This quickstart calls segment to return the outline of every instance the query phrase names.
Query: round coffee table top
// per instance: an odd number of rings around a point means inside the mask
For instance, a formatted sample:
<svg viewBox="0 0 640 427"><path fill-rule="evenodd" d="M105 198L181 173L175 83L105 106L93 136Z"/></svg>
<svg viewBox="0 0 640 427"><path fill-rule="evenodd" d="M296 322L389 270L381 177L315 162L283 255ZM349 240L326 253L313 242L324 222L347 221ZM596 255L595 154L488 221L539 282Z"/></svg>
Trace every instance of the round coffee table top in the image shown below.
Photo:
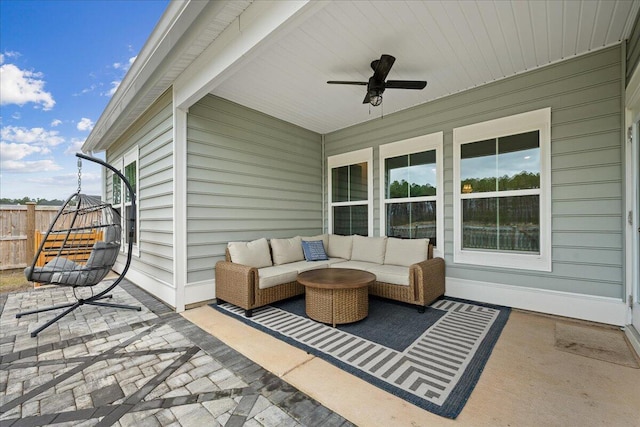
<svg viewBox="0 0 640 427"><path fill-rule="evenodd" d="M309 270L301 273L297 276L297 280L301 285L323 289L345 289L365 287L369 285L376 280L376 276L366 271L354 269L332 268L323 268L319 269Z"/></svg>

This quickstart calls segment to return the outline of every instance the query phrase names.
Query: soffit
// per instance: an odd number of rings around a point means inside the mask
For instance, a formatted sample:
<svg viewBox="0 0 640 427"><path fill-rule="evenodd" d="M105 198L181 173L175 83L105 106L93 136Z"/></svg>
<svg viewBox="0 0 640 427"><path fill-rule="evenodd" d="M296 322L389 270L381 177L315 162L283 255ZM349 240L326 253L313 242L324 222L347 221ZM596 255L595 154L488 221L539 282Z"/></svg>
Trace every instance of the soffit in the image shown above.
<svg viewBox="0 0 640 427"><path fill-rule="evenodd" d="M618 43L628 37L640 5L632 0L491 2L486 0L452 1L361 1L332 1L277 40L263 48L241 67L212 90L213 94L319 133L324 134L494 81ZM326 80L344 80L367 81L372 74L369 63L384 53L394 55L397 59L387 79L407 79L428 80L428 86L422 91L386 89L381 108L362 104L365 86L326 85Z"/></svg>

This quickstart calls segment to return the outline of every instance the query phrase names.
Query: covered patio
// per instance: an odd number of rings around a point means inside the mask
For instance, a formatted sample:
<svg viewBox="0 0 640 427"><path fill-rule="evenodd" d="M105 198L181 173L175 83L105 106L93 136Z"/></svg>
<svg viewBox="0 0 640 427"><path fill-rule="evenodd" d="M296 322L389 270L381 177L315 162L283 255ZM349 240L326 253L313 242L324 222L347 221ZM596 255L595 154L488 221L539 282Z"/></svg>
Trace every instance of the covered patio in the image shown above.
<svg viewBox="0 0 640 427"><path fill-rule="evenodd" d="M359 234L375 237L429 233L436 255L446 262L446 296L511 307L515 309L467 406L456 421L471 425L634 423L640 406L631 379L637 380L637 371L559 352L554 348L556 324L563 322L590 322L619 332L620 327L639 352L638 226L640 105L640 5L637 1L465 2L435 1L268 1L172 2L82 147L85 152L104 151L107 162L132 173L139 202L130 281L238 351L356 425L399 424L398 417L407 415L406 423L450 423L366 387L349 377L302 353L280 345L220 315L206 305L216 300L215 264L224 258L228 243L323 234ZM361 85L327 85L328 80L366 82L374 71L369 64L385 53L397 57L388 79L427 80L425 90L386 90L381 106L365 101L382 93L366 93ZM423 192L393 194L391 176L396 169L408 173L413 159L432 175L411 181ZM125 213L129 206L106 173L103 197Z"/></svg>
<svg viewBox="0 0 640 427"><path fill-rule="evenodd" d="M70 425L108 425L137 426L178 425L316 426L439 425L499 426L634 425L640 416L637 385L640 380L640 370L565 352L554 347L556 325L576 321L514 310L468 403L456 420L445 419L414 406L277 339L223 315L206 305L177 314L156 298L127 282L114 295L121 301L144 306L140 314L86 306L41 333L36 339L27 334L39 323L36 319L15 319L15 312L64 300L70 296L56 287L0 296L1 356L0 422L5 426ZM579 322L595 330L622 331L606 326Z"/></svg>
<svg viewBox="0 0 640 427"><path fill-rule="evenodd" d="M542 2L266 2L172 2L82 148L87 152L104 151L108 162L135 174L139 203L130 280L178 310L215 299L214 265L223 258L228 242L346 232L347 228L369 236L428 234L435 244L434 255L446 260L446 295L621 326L631 323L630 306L636 312L637 246L633 208L638 199L636 145L624 144L640 101L638 2L627 1ZM488 172L472 165L476 158L495 162L502 154L495 144L491 156L480 145L511 133L541 135L531 144L534 162L523 167L512 155L533 159L522 147L509 149L509 173L533 175L534 182L522 182L505 192L498 189L500 170L491 171L498 192L478 186ZM328 80L367 81L372 72L369 63L384 54L397 56L388 79L427 80L425 90L386 90L381 106L363 103L363 86L327 85ZM419 166L433 174L425 194L393 195L389 178L397 162L413 157L433 159ZM340 170L357 166L363 175L361 200L341 201L332 195L332 179L345 179ZM116 192L107 173L103 197L113 202ZM116 200L116 207L126 211L127 201Z"/></svg>

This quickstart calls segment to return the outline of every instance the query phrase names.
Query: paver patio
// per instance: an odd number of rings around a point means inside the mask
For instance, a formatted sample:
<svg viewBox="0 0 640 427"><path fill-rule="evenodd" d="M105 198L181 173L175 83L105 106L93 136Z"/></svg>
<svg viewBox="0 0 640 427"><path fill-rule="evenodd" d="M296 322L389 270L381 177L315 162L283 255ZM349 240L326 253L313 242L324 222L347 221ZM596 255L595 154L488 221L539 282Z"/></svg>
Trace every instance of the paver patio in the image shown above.
<svg viewBox="0 0 640 427"><path fill-rule="evenodd" d="M142 306L141 312L89 306L84 306L43 331L34 339L28 333L48 319L56 315L57 311L15 318L17 312L71 301L71 289L57 287L0 295L0 423L4 426L70 425L167 426L223 425L228 426L291 426L312 425L345 426L352 424L182 317L158 300L125 280L114 292L114 302Z"/></svg>

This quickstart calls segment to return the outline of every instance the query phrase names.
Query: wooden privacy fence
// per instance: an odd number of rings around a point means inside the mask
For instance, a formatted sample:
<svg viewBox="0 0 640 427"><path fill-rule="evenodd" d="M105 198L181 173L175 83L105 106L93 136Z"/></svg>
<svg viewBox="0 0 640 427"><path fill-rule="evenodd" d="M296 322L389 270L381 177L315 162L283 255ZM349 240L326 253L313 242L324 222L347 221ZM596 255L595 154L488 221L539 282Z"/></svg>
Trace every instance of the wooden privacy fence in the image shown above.
<svg viewBox="0 0 640 427"><path fill-rule="evenodd" d="M41 252L38 255L38 259L35 266L43 266L56 257L60 256L80 264L85 264L89 258L96 242L102 240L103 235L102 231L93 230L85 232L78 232L54 234L46 235L35 229L35 236L34 247L36 251L40 247L45 236L47 238ZM28 263L32 262L32 258Z"/></svg>
<svg viewBox="0 0 640 427"><path fill-rule="evenodd" d="M37 206L33 203L29 203L25 206L21 205L0 205L0 270L23 268L31 264L35 253L36 245L35 239L36 231L46 233L60 206Z"/></svg>

